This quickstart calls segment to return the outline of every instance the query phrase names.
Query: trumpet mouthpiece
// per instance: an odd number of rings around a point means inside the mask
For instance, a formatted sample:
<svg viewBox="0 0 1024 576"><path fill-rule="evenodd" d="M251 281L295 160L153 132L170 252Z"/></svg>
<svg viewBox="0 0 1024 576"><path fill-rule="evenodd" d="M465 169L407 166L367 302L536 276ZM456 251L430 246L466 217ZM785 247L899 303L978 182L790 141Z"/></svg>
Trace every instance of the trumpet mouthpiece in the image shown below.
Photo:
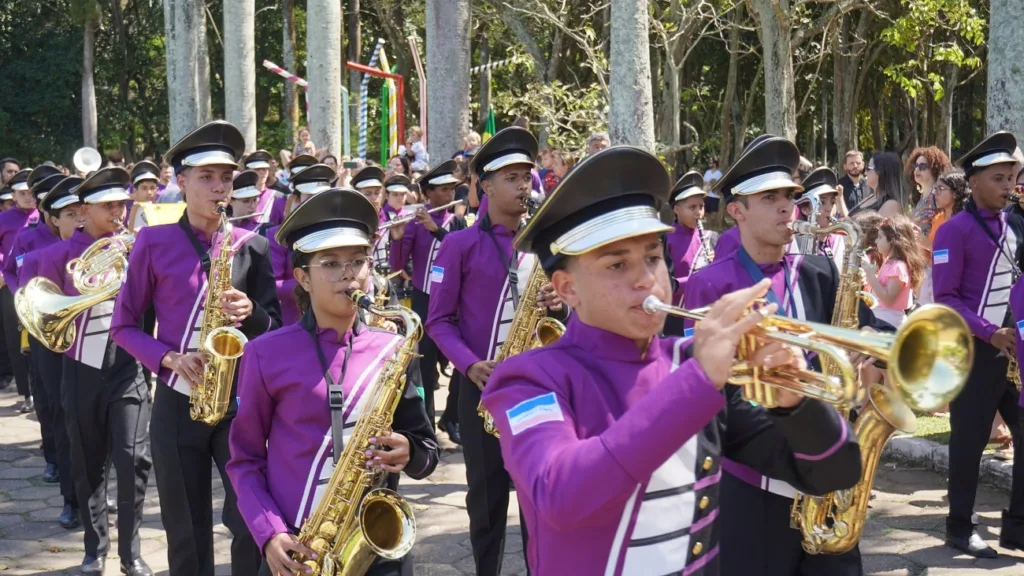
<svg viewBox="0 0 1024 576"><path fill-rule="evenodd" d="M650 315L653 315L662 311L661 309L664 305L659 298L653 295L649 295L644 301L642 305L644 312Z"/></svg>

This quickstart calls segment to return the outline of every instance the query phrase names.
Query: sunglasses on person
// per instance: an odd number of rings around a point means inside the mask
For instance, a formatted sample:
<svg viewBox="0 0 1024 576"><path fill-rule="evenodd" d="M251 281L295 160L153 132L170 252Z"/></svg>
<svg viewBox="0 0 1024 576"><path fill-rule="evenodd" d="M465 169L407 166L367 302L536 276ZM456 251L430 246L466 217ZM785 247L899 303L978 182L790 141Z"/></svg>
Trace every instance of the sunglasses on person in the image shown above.
<svg viewBox="0 0 1024 576"><path fill-rule="evenodd" d="M913 165L913 167L915 171L926 171L930 169L930 168L929 164L925 163L917 163Z"/></svg>

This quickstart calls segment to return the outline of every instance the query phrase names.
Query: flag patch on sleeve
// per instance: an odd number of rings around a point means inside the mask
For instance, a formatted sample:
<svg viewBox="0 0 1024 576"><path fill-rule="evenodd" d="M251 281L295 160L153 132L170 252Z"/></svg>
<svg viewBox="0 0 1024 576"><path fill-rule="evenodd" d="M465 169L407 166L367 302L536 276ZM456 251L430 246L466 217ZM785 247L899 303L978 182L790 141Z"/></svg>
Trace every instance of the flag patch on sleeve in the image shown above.
<svg viewBox="0 0 1024 576"><path fill-rule="evenodd" d="M1016 322L1016 326L1018 331L1018 333L1023 339L1024 337L1024 320L1020 320Z"/></svg>
<svg viewBox="0 0 1024 576"><path fill-rule="evenodd" d="M948 249L934 251L933 256L933 264L935 265L948 263L949 259L949 253Z"/></svg>
<svg viewBox="0 0 1024 576"><path fill-rule="evenodd" d="M430 281L440 283L443 281L444 273L444 268L439 266L433 265L430 271Z"/></svg>
<svg viewBox="0 0 1024 576"><path fill-rule="evenodd" d="M694 335L694 328L687 328L685 329L684 330L683 337L686 338L692 338Z"/></svg>
<svg viewBox="0 0 1024 576"><path fill-rule="evenodd" d="M16 257L16 264L17 268L19 268L23 265L24 255L20 255Z"/></svg>
<svg viewBox="0 0 1024 576"><path fill-rule="evenodd" d="M554 392L528 399L507 410L506 413L512 434L516 435L530 428L546 422L559 421L564 421L563 413L554 393Z"/></svg>

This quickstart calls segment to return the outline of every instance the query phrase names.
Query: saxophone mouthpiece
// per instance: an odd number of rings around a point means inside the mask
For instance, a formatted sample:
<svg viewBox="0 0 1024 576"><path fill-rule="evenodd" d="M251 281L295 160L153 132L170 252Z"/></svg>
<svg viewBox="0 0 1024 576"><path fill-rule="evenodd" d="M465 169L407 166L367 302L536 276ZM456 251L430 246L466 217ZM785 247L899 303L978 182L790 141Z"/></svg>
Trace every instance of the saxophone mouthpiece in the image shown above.
<svg viewBox="0 0 1024 576"><path fill-rule="evenodd" d="M351 300L358 306L364 309L368 310L375 305L374 301L364 292L356 289L346 291L346 293Z"/></svg>
<svg viewBox="0 0 1024 576"><path fill-rule="evenodd" d="M795 221L790 224L791 231L797 234L803 234L810 235L814 234L814 226L810 222L802 221Z"/></svg>

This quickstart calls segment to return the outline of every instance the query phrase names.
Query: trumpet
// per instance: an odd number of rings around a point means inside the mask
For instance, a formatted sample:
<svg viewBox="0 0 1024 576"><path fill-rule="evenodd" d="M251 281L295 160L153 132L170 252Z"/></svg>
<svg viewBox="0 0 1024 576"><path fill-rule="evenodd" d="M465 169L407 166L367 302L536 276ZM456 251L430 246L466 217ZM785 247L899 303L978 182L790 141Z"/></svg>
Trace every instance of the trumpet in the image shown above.
<svg viewBox="0 0 1024 576"><path fill-rule="evenodd" d="M743 398L769 407L775 407L774 389L781 389L843 408L853 407L862 401L864 394L848 356L848 352L855 352L886 361L889 381L898 399L911 408L921 411L931 411L946 405L959 394L966 382L973 359L973 341L967 323L952 308L938 304L928 304L911 313L895 334L869 333L777 315L767 316L741 340L729 383L743 387ZM747 362L759 339L777 342L813 352L833 363L835 371L828 375L816 371L788 366L767 370ZM690 310L667 305L651 294L642 304L648 314L665 313L700 322L705 316L709 308Z"/></svg>
<svg viewBox="0 0 1024 576"><path fill-rule="evenodd" d="M380 231L386 230L394 226L403 225L411 222L416 219L416 215L414 214L408 216L392 220L378 227L379 232ZM447 210L464 203L465 201L461 199L427 210L427 214L430 214Z"/></svg>

